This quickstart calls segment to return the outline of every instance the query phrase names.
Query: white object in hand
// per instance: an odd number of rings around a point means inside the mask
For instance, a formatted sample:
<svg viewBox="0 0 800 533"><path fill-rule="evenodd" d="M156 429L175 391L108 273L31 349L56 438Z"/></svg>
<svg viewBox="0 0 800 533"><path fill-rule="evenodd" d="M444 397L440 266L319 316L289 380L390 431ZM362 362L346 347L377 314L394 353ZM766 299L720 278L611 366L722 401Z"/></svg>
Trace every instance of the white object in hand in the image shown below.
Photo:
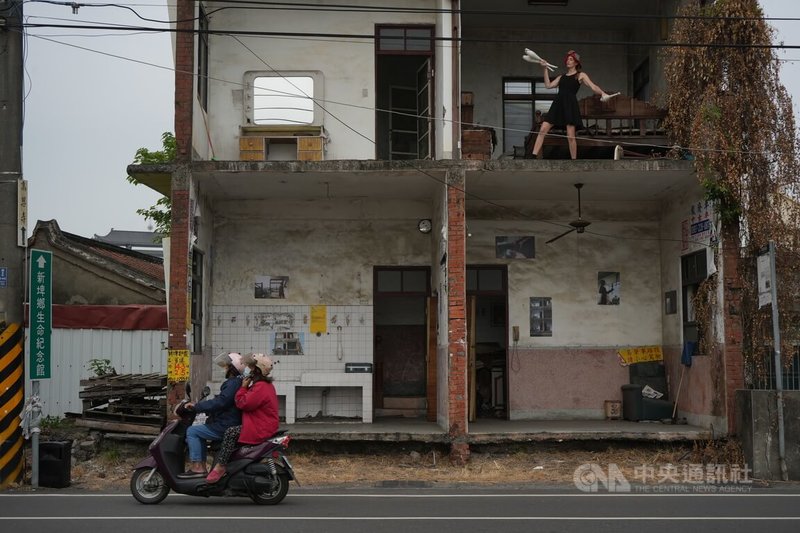
<svg viewBox="0 0 800 533"><path fill-rule="evenodd" d="M534 63L538 63L542 61L541 57L531 50L525 47L523 59L529 62ZM546 62L546 66L551 72L557 68L556 66Z"/></svg>
<svg viewBox="0 0 800 533"><path fill-rule="evenodd" d="M602 96L600 98L602 102L606 102L611 99L621 94L619 93L621 92L617 92L613 94L606 94Z"/></svg>

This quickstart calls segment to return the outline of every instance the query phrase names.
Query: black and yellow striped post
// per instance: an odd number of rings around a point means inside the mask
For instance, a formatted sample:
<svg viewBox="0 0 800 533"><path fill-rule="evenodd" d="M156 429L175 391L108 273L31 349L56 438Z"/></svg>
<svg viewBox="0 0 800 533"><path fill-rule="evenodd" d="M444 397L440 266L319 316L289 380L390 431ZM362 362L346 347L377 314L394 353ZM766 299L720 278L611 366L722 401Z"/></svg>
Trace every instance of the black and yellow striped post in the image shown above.
<svg viewBox="0 0 800 533"><path fill-rule="evenodd" d="M18 323L12 323L5 326L0 333L0 490L13 483L20 481L23 470L23 439L20 424L20 416L23 407L24 393L24 373L23 326Z"/></svg>

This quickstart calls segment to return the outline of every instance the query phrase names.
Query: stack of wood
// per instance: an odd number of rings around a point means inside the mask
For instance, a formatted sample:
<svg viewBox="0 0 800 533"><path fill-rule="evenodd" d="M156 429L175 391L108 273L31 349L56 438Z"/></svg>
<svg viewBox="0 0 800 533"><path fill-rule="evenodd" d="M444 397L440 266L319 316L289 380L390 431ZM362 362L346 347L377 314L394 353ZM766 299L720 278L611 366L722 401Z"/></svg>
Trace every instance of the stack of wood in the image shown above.
<svg viewBox="0 0 800 533"><path fill-rule="evenodd" d="M128 374L99 376L80 381L80 385L85 388L78 394L84 403L81 417L75 421L76 425L93 428L108 432L157 435L166 420L166 398L167 376L163 374Z"/></svg>

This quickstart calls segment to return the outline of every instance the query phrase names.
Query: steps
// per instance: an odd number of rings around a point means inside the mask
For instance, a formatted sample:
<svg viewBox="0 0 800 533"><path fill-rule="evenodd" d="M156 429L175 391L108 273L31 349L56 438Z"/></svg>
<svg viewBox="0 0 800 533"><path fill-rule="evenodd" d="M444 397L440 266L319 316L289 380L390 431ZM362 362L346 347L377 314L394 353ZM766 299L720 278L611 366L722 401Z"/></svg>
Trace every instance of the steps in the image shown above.
<svg viewBox="0 0 800 533"><path fill-rule="evenodd" d="M410 418L425 417L427 410L427 402L425 397L383 397L383 408L375 409L375 417L397 417Z"/></svg>

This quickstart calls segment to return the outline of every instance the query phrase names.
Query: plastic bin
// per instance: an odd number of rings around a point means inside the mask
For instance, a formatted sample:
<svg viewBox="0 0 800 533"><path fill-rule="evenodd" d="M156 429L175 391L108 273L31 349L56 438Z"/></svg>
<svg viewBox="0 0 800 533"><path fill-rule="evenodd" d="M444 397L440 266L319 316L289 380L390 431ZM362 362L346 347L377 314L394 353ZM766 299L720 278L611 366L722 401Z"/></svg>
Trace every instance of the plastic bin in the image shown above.
<svg viewBox="0 0 800 533"><path fill-rule="evenodd" d="M638 384L626 384L621 386L622 393L623 413L623 419L630 421L638 421L642 419L643 415L643 407L642 386Z"/></svg>
<svg viewBox="0 0 800 533"><path fill-rule="evenodd" d="M58 488L63 488L68 487L71 483L71 456L72 440L61 441L39 442L39 485L43 487Z"/></svg>

